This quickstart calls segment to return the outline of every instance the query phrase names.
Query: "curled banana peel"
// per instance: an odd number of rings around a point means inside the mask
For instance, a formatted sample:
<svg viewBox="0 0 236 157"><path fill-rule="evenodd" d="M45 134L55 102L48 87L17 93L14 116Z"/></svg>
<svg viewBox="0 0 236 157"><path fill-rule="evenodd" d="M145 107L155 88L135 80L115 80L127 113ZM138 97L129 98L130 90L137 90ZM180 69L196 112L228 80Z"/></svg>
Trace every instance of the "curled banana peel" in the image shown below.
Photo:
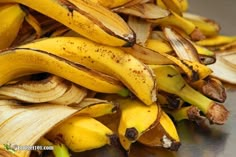
<svg viewBox="0 0 236 157"><path fill-rule="evenodd" d="M40 80L26 80L18 82L15 84L3 85L5 86L0 87L0 95L2 95L26 102L36 103L47 102L56 99L64 94L69 87L69 83L65 80L62 78L58 77L54 75L52 75Z"/></svg>
<svg viewBox="0 0 236 157"><path fill-rule="evenodd" d="M222 104L219 104L208 98L204 95L190 87L187 83L182 77L178 70L172 66L169 66L161 65L154 68L153 69L155 74L159 81L159 83L157 83L157 85L159 89L169 93L175 94L177 95L185 101L199 108L212 124L220 124L218 125L224 124L227 119L229 112Z"/></svg>
<svg viewBox="0 0 236 157"><path fill-rule="evenodd" d="M63 78L71 81L82 86L95 91L112 93L113 92L118 93L125 88L115 79L111 77L89 69L85 67L71 62L62 58L60 58L45 51L35 49L23 48L14 48L6 51L2 51L0 55L0 59L3 66L2 65L0 69L2 76L0 80L0 85L2 85L9 81L21 76L34 73L43 72L48 72L59 76ZM9 61L13 64L8 65Z"/></svg>
<svg viewBox="0 0 236 157"><path fill-rule="evenodd" d="M0 3L20 3L29 7L56 20L82 35L90 39L99 43L115 46L130 46L134 44L135 40L135 36L133 32L123 20L123 19L116 14L98 4L92 2L88 0L82 0L78 1L72 0L71 1L65 0L44 0L38 1L34 3L30 0L4 0Z"/></svg>
<svg viewBox="0 0 236 157"><path fill-rule="evenodd" d="M138 140L141 135L149 129L150 129L156 120L158 119L160 111L160 106L155 103L149 106L145 106L144 104L137 100L123 99L117 99L114 101L118 102L121 110L121 115L119 123L118 132L120 142L124 149L128 151L130 148L132 143L133 143Z"/></svg>
<svg viewBox="0 0 236 157"><path fill-rule="evenodd" d="M156 122L155 126L143 134L142 134L138 140L138 142L139 142L145 145L153 147L160 147L171 150L172 151L177 151L179 148L181 144L180 141L178 134L178 133L173 122L167 114L163 111L161 113L160 119Z"/></svg>
<svg viewBox="0 0 236 157"><path fill-rule="evenodd" d="M83 38L75 37L57 37L53 38L48 38L37 41L21 46L19 48L36 49L41 50L73 62L77 63L94 70L111 75L115 77L119 80L132 92L141 100L148 105L152 104L156 100L155 91L155 80L151 69L137 59L131 55L126 53L122 50L118 48L106 46L95 43ZM52 45L57 45L56 47ZM119 91L122 92L122 90Z"/></svg>
<svg viewBox="0 0 236 157"><path fill-rule="evenodd" d="M50 131L45 137L53 141L54 140L59 140L64 141L65 145L71 150L74 152L79 152L92 149L101 147L107 144L110 144L112 139L115 135L114 134L111 130L101 123L95 119L91 117L87 116L74 116L66 120L51 130Z"/></svg>
<svg viewBox="0 0 236 157"><path fill-rule="evenodd" d="M57 98L50 101L48 102L62 105L66 105L79 104L87 95L88 91L87 89L80 86L76 85L72 83L71 83L67 89L64 94L59 97L57 97Z"/></svg>
<svg viewBox="0 0 236 157"><path fill-rule="evenodd" d="M0 46L0 50L3 49L8 48L13 42L17 36L23 22L26 15L24 11L22 10L18 4L1 4L0 9L0 17L1 21L0 24L0 41L1 39Z"/></svg>

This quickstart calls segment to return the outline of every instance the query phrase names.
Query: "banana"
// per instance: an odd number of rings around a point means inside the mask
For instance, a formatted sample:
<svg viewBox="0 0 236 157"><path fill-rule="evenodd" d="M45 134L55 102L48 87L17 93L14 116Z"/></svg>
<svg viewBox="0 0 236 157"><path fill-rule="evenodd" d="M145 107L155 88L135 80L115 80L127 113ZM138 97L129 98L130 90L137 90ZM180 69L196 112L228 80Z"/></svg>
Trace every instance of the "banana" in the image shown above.
<svg viewBox="0 0 236 157"><path fill-rule="evenodd" d="M183 13L183 17L190 21L196 26L198 27L198 28L206 37L215 36L219 34L220 28L219 24L218 24L214 21L210 19L197 15L189 13Z"/></svg>
<svg viewBox="0 0 236 157"><path fill-rule="evenodd" d="M162 110L160 118L156 125L152 128L146 132L142 135L140 137L138 140L138 142L139 142L146 145L154 147L160 147L168 149L173 151L177 151L181 145L178 133L174 124L168 115L163 111Z"/></svg>
<svg viewBox="0 0 236 157"><path fill-rule="evenodd" d="M25 15L26 15L24 11L22 10L18 4L1 4L0 15L0 20L1 18L0 25L0 41L1 39L0 45L0 49L4 49L10 47L17 35L24 20Z"/></svg>
<svg viewBox="0 0 236 157"><path fill-rule="evenodd" d="M60 124L58 125L47 133L45 137L49 139L50 140L57 140L64 141L64 143L68 148L74 152L79 152L87 150L89 150L101 147L108 144L111 144L112 140L112 139L115 135L114 134L111 130L101 123L93 118L88 116L74 116L64 121Z"/></svg>
<svg viewBox="0 0 236 157"><path fill-rule="evenodd" d="M11 97L15 99L27 102L35 103L46 102L53 100L63 95L66 91L69 85L68 84L65 80L59 77L51 75L41 80L27 80L18 82L15 84L5 85L1 87L0 88L0 95Z"/></svg>
<svg viewBox="0 0 236 157"><path fill-rule="evenodd" d="M174 26L182 30L191 37L192 40L196 41L204 39L205 37L199 29L190 21L180 16L174 12L172 11L170 11L170 14L166 17L161 18L152 20L147 20L157 25L166 26Z"/></svg>
<svg viewBox="0 0 236 157"><path fill-rule="evenodd" d="M87 89L76 85L72 83L71 83L67 90L66 90L64 94L59 97L57 97L57 98L50 101L48 102L52 103L64 105L78 104L79 103L87 96Z"/></svg>
<svg viewBox="0 0 236 157"><path fill-rule="evenodd" d="M0 52L0 61L2 65L0 69L0 75L1 73L0 86L15 78L25 75L38 72L46 72L54 74L71 81L82 86L92 90L101 92L110 93L114 93L112 92L118 93L125 90L123 86L115 79L112 77L90 70L80 65L71 62L62 58L56 57L56 56L45 51L33 49L25 48L15 48Z"/></svg>
<svg viewBox="0 0 236 157"><path fill-rule="evenodd" d="M115 77L119 80L132 92L141 100L148 105L152 104L156 99L155 84L155 80L152 72L150 68L149 68L137 59L131 55L126 53L118 48L111 47L97 44L86 39L77 37L57 37L53 38L48 38L40 40L21 46L21 48L39 49L40 50L46 51L55 55L80 64L86 67L111 75Z"/></svg>
<svg viewBox="0 0 236 157"><path fill-rule="evenodd" d="M160 110L159 106L155 103L149 106L146 106L141 102L137 100L125 99L116 99L115 102L118 102L119 106L121 110L121 115L118 129L118 133L121 145L122 145L125 150L129 150L132 143L133 143L138 140L141 135L149 129L150 129L156 120L159 116Z"/></svg>
<svg viewBox="0 0 236 157"><path fill-rule="evenodd" d="M100 43L113 46L132 46L135 41L135 36L133 32L123 20L123 19L116 14L109 10L99 5L88 0L45 0L35 1L34 3L30 0L1 0L0 4L1 3L20 3L29 7L56 20L70 28L83 36L87 37L87 38Z"/></svg>
<svg viewBox="0 0 236 157"><path fill-rule="evenodd" d="M236 36L230 36L218 35L216 36L207 38L203 40L199 41L196 42L196 44L203 46L220 46L226 44L228 44L232 42L236 41Z"/></svg>
<svg viewBox="0 0 236 157"><path fill-rule="evenodd" d="M218 104L192 88L188 85L182 77L178 70L172 66L156 65L153 69L155 74L159 81L157 82L157 86L159 89L169 93L178 95L181 98L185 101L197 107L203 112L210 122L210 123L217 124L224 124L227 119L229 113L227 109L222 105Z"/></svg>

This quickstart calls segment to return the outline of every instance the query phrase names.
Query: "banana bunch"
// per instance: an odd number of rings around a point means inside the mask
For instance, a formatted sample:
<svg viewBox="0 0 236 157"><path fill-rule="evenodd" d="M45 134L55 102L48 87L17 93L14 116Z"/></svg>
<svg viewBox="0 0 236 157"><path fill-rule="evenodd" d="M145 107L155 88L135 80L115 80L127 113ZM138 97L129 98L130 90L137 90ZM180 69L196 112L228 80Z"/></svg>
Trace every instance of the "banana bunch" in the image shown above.
<svg viewBox="0 0 236 157"><path fill-rule="evenodd" d="M25 0L0 0L0 7L0 41L0 134L5 136L0 136L0 155L22 157L28 157L32 155L45 157L45 151L41 150L33 151L26 150L22 151L13 148L11 144L38 146L51 146L55 149L47 152L56 157L68 157L75 153L80 153L107 147L115 147L123 152L123 156L127 157L137 143L151 147L155 147L173 151L177 151L182 143L175 124L182 120L189 120L197 124L204 123L208 120L210 124L223 125L227 120L229 112L223 103L226 99L226 90L222 81L235 84L236 75L234 59L236 55L236 37L221 35L219 24L208 18L187 12L189 4L187 0L114 0L110 1L100 0L43 0L39 1ZM20 124L18 119L28 119Z"/></svg>

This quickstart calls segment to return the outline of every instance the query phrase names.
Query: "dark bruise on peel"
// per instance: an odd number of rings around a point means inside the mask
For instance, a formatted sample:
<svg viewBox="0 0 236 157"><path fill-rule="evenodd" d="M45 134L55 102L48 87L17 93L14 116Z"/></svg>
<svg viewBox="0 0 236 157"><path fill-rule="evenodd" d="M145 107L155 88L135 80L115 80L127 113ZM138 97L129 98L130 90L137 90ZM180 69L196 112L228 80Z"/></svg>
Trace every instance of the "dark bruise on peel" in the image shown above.
<svg viewBox="0 0 236 157"><path fill-rule="evenodd" d="M132 32L132 36L130 37L129 38L130 34L124 34L121 36L115 34L115 32L114 32L104 25L103 24L103 23L95 18L89 13L80 9L79 6L77 6L67 0L58 0L62 5L66 6L69 11L73 17L73 12L76 11L83 15L92 21L106 32L110 35L118 38L122 40L128 41L123 46L124 47L132 47L136 42L136 36L133 30L131 30Z"/></svg>
<svg viewBox="0 0 236 157"><path fill-rule="evenodd" d="M188 66L188 70L189 68L192 72L191 79L190 77L191 81L196 81L200 79L198 72L196 72L193 68L193 66L191 66L185 63L184 60L180 60L182 64L184 64L187 68Z"/></svg>

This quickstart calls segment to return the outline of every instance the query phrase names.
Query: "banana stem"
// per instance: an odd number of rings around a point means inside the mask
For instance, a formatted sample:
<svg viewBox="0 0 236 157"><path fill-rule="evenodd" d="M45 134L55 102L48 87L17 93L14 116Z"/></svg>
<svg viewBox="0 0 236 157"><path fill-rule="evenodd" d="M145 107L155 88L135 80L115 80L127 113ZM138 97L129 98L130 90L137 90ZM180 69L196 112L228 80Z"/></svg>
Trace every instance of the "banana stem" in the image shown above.
<svg viewBox="0 0 236 157"><path fill-rule="evenodd" d="M166 112L172 116L175 120L176 121L186 120L195 121L195 122L199 123L205 120L205 117L204 117L200 115L200 111L197 107L193 106L187 106L176 110L166 110Z"/></svg>
<svg viewBox="0 0 236 157"><path fill-rule="evenodd" d="M53 153L55 157L70 157L70 155L67 147L63 144L57 144L53 145L54 149L53 148Z"/></svg>

